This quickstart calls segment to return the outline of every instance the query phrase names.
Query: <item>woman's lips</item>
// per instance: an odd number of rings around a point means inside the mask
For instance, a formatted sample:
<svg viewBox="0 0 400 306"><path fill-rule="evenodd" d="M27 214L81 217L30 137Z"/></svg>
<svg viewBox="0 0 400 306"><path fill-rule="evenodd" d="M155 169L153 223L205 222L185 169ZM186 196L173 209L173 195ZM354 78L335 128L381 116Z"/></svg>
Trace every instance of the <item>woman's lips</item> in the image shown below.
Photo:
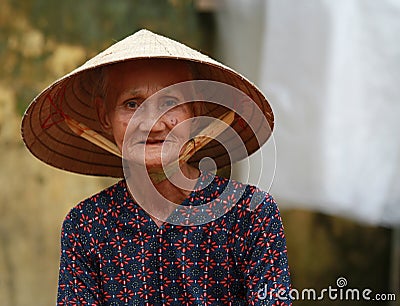
<svg viewBox="0 0 400 306"><path fill-rule="evenodd" d="M146 139L133 139L130 141L131 145L130 146L132 147L137 145L152 146L161 146L161 145L173 143L174 141L170 139L161 138L159 139L155 139L150 138Z"/></svg>
<svg viewBox="0 0 400 306"><path fill-rule="evenodd" d="M156 140L151 140L147 139L149 140L139 142L142 144L151 145L159 145L164 143L166 141L162 139Z"/></svg>

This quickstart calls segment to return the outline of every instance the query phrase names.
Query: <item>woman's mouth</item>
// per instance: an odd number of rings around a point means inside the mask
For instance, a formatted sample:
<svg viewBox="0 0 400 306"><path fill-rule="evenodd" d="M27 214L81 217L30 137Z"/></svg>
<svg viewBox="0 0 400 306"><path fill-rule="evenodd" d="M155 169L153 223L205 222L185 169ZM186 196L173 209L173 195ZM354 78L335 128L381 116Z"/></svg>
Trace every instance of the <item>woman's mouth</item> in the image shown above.
<svg viewBox="0 0 400 306"><path fill-rule="evenodd" d="M164 143L166 141L163 139L148 139L144 141L139 142L142 144L149 145L160 145Z"/></svg>

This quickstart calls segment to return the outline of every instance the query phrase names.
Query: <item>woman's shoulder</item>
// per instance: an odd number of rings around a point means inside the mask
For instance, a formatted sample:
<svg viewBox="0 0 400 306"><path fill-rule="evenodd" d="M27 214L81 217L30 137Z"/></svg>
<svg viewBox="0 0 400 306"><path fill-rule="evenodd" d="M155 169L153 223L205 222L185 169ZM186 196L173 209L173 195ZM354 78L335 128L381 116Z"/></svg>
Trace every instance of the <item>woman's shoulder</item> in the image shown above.
<svg viewBox="0 0 400 306"><path fill-rule="evenodd" d="M241 211L254 212L258 214L270 214L278 210L273 196L268 192L263 190L257 186L239 181L234 179L230 179L216 175L207 173L202 175L201 182L198 187L204 189L208 197L219 200L217 201L222 203L229 202L234 205L234 211L239 212Z"/></svg>
<svg viewBox="0 0 400 306"><path fill-rule="evenodd" d="M89 220L104 215L108 213L112 207L122 205L127 199L129 195L127 189L125 180L121 180L116 183L104 189L97 193L92 195L78 203L78 204L71 209L66 217L66 220L77 221L73 223L81 223L82 220Z"/></svg>
<svg viewBox="0 0 400 306"><path fill-rule="evenodd" d="M244 183L234 179L229 179L221 177L215 176L210 186L219 186L220 188L218 193L214 199L216 205L222 205L223 209L219 209L226 212L217 221L224 225L227 231L234 233L235 237L245 237L256 236L259 232L267 229L273 233L277 233L281 231L281 219L279 210L276 202L271 194L252 184Z"/></svg>

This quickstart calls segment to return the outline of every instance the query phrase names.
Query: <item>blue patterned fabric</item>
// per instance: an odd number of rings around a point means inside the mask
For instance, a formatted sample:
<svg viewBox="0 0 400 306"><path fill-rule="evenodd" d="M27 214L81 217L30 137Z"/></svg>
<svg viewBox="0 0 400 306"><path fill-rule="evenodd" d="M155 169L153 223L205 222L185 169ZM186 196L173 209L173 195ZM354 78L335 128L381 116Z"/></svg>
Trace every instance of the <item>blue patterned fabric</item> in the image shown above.
<svg viewBox="0 0 400 306"><path fill-rule="evenodd" d="M146 212L131 198L124 180L85 200L70 211L63 224L61 243L61 256L58 298L58 305L291 305L290 300L278 300L275 293L281 290L289 291L290 285L285 237L279 211L272 197L252 186L242 184L203 172L197 183L197 187L182 204L197 206L219 198L225 189L229 194L229 202L236 204L219 218L206 224L189 226L177 225L166 222L159 228ZM244 190L240 198L236 198L236 190ZM258 205L251 207L255 197Z"/></svg>

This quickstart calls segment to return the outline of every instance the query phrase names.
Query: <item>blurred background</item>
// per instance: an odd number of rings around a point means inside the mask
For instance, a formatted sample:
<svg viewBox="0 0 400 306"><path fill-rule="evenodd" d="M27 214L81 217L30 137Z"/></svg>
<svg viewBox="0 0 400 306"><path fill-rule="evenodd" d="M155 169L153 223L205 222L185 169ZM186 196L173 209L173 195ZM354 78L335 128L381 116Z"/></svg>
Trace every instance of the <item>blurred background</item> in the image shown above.
<svg viewBox="0 0 400 306"><path fill-rule="evenodd" d="M269 99L276 114L276 127L273 139L248 162L233 166L233 177L256 184L272 193L278 202L284 220L293 287L299 290L306 288L322 289L336 286L337 278L344 277L347 281L347 288L369 288L375 293L396 293L399 301L400 255L400 88L400 0L313 0L307 1L285 0L162 0L70 1L30 0L0 0L0 232L0 306L55 305L59 258L59 241L61 224L68 211L81 200L113 183L114 179L87 177L64 172L47 166L30 155L22 143L19 130L22 115L29 102L49 84L115 42L143 28L171 37L214 57L239 71L261 88ZM400 305L398 301L334 301L326 298L319 301L297 301L294 305Z"/></svg>

